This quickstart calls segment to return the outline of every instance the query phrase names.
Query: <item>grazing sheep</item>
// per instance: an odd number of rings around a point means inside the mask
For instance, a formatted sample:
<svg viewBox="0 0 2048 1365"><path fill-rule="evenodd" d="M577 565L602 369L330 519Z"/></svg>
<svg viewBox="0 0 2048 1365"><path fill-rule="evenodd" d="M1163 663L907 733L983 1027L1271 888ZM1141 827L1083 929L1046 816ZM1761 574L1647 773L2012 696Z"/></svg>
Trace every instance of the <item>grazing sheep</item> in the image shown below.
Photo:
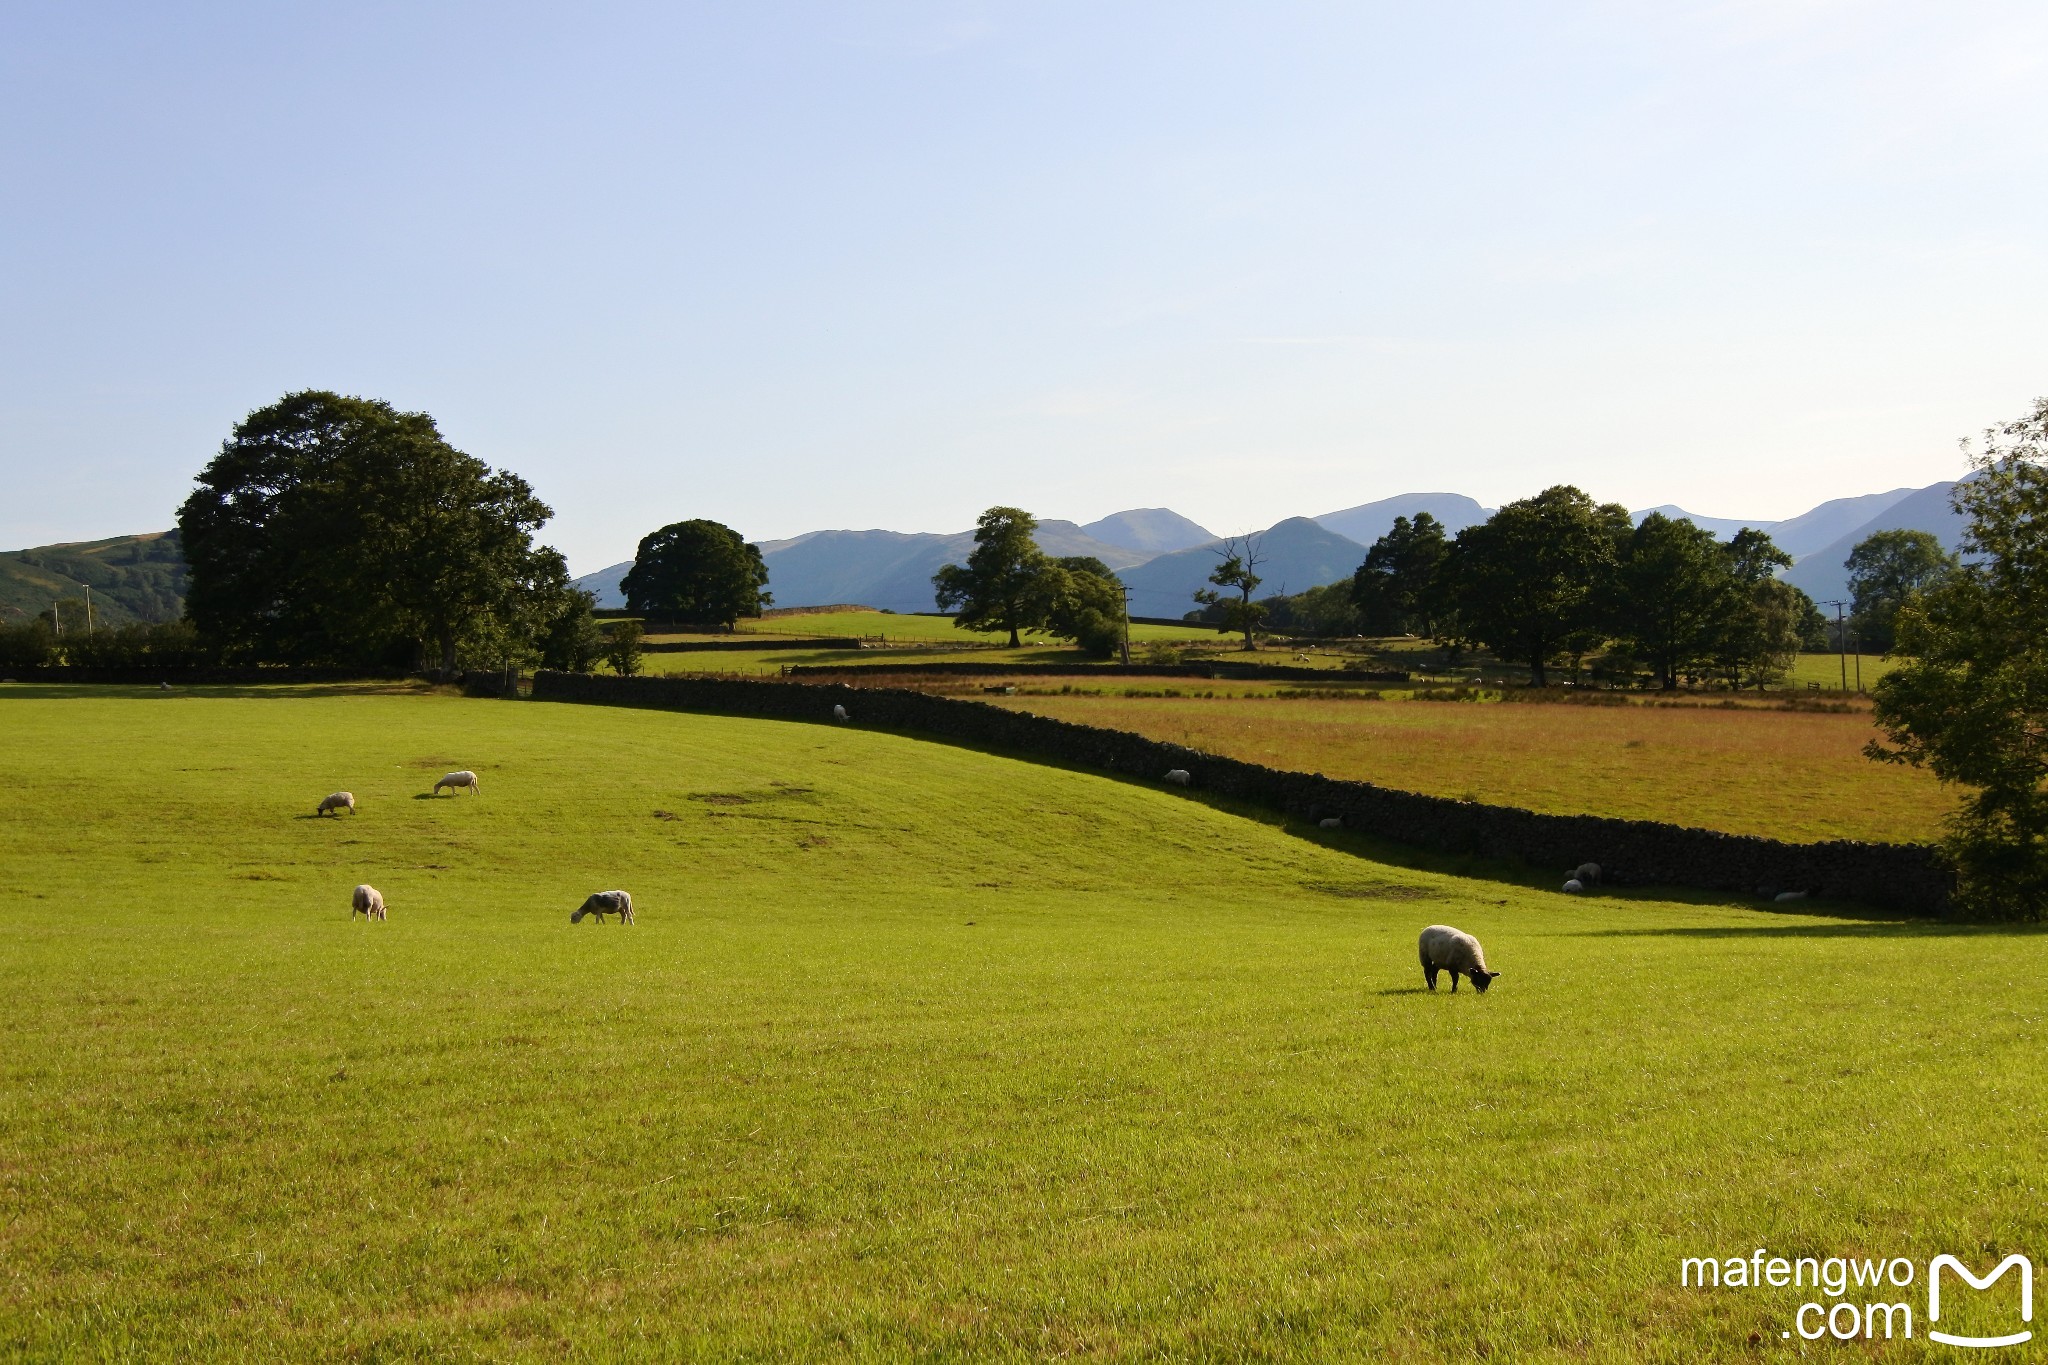
<svg viewBox="0 0 2048 1365"><path fill-rule="evenodd" d="M1600 866L1595 863L1588 862L1582 864L1569 875L1579 881L1586 886L1598 885L1602 879L1602 872Z"/></svg>
<svg viewBox="0 0 2048 1365"><path fill-rule="evenodd" d="M1326 830L1342 829L1342 820L1338 817L1327 817L1319 820L1319 827Z"/></svg>
<svg viewBox="0 0 2048 1365"><path fill-rule="evenodd" d="M1773 897L1774 903L1783 903L1794 902L1806 899L1810 893L1804 890L1789 890L1780 892Z"/></svg>
<svg viewBox="0 0 2048 1365"><path fill-rule="evenodd" d="M1304 653L1296 653L1293 657L1296 662L1312 662L1311 656Z"/></svg>
<svg viewBox="0 0 2048 1365"><path fill-rule="evenodd" d="M1164 773L1164 781L1176 785L1187 786L1191 784L1191 773L1185 769L1176 768Z"/></svg>
<svg viewBox="0 0 2048 1365"><path fill-rule="evenodd" d="M325 815L331 812L337 813L345 808L351 815L356 814L356 802L351 792L340 791L331 794L322 800L316 809L316 815Z"/></svg>
<svg viewBox="0 0 2048 1365"><path fill-rule="evenodd" d="M592 893L577 911L573 912L571 918L572 924L577 923L587 915L595 916L601 925L607 913L619 914L622 924L634 924L634 916L630 894L622 889Z"/></svg>
<svg viewBox="0 0 2048 1365"><path fill-rule="evenodd" d="M385 900L377 889L367 884L355 886L352 896L351 921L359 913L370 919L384 921L388 918Z"/></svg>
<svg viewBox="0 0 2048 1365"><path fill-rule="evenodd" d="M835 720L843 723L849 721L850 717L844 705L835 703L832 709L832 714Z"/></svg>
<svg viewBox="0 0 2048 1365"><path fill-rule="evenodd" d="M1428 990L1436 990L1438 971L1449 971L1451 978L1451 991L1456 994L1460 974L1467 976L1477 991L1484 993L1501 973L1488 970L1481 945L1473 936L1446 925L1433 925L1422 931L1417 946Z"/></svg>
<svg viewBox="0 0 2048 1365"><path fill-rule="evenodd" d="M167 680L160 683L160 690L167 691L172 690L172 686Z"/></svg>
<svg viewBox="0 0 2048 1365"><path fill-rule="evenodd" d="M1585 888L1581 880L1575 877L1566 880L1563 884L1562 891L1567 894L1581 894Z"/></svg>
<svg viewBox="0 0 2048 1365"><path fill-rule="evenodd" d="M480 795L480 784L476 773L469 770L461 770L448 773L434 784L433 791L436 796L444 786L451 788L451 792L468 787L475 795Z"/></svg>

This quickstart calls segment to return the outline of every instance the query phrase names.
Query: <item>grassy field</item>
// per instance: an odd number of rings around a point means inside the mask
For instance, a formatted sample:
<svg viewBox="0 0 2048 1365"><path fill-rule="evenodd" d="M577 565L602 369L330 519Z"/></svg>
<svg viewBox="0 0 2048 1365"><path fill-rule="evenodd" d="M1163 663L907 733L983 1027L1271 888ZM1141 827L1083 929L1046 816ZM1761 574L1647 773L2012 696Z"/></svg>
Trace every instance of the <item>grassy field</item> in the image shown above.
<svg viewBox="0 0 2048 1365"><path fill-rule="evenodd" d="M1412 790L1560 813L1642 818L1801 841L1843 838L1915 841L1934 838L1955 797L1921 770L1872 763L1860 751L1875 734L1867 707L1844 714L1743 707L1416 702L1395 691L1384 701L1112 695L1019 695L999 703L1090 725L1135 731L1230 757Z"/></svg>
<svg viewBox="0 0 2048 1365"><path fill-rule="evenodd" d="M894 664L910 666L933 663L1014 664L1083 664L1094 662L1075 649L1058 647L1029 647L1017 650L979 647L969 650L929 648L913 648L801 650L794 648L647 653L642 660L642 672L652 675L717 672L762 676L774 676L786 666L804 664L875 666Z"/></svg>
<svg viewBox="0 0 2048 1365"><path fill-rule="evenodd" d="M920 641L1007 643L1007 633L966 631L957 628L949 617L877 612L840 612L773 616L740 622L739 633L760 634L881 637L891 641ZM1160 640L1202 641L1215 638L1214 630L1195 627L1169 627L1133 624L1130 631L1133 642Z"/></svg>
<svg viewBox="0 0 2048 1365"><path fill-rule="evenodd" d="M1288 829L1156 789L853 729L367 691L142 693L0 686L0 1201L0 1350L30 1358L1291 1359L1662 1361L1795 1358L1794 1311L1813 1291L1680 1288L1681 1256L1900 1255L2042 1249L2040 936L1645 898L1582 898L1382 861L1349 837ZM1486 997L1421 991L1413 937L1433 920L1478 932L1503 978ZM566 914L593 888L632 889L639 925L571 928ZM360 879L384 889L390 923L349 922L347 892ZM481 797L424 797L448 766L478 769ZM337 786L357 793L360 816L318 820L313 804ZM1916 1359L1921 1337L1860 1355ZM1944 1304L1943 1327L1970 1331L1969 1309Z"/></svg>

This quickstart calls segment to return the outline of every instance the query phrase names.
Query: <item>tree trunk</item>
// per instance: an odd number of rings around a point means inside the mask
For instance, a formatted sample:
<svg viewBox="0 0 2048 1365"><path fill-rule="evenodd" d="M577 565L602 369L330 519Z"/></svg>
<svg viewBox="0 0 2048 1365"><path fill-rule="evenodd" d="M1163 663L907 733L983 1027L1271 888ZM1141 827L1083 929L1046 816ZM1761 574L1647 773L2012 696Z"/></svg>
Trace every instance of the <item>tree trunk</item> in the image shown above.
<svg viewBox="0 0 2048 1365"><path fill-rule="evenodd" d="M1014 649L1022 647L1017 627L1014 624L1010 626L1008 647Z"/></svg>
<svg viewBox="0 0 2048 1365"><path fill-rule="evenodd" d="M1539 649L1532 654L1532 662L1531 683L1533 687L1541 688L1547 685L1547 677L1545 669L1545 652Z"/></svg>
<svg viewBox="0 0 2048 1365"><path fill-rule="evenodd" d="M441 676L444 681L454 676L456 662L456 642L452 632L444 632L440 637L441 659Z"/></svg>
<svg viewBox="0 0 2048 1365"><path fill-rule="evenodd" d="M1248 590L1241 594L1241 607L1245 638L1245 652L1253 652L1255 647L1253 641L1253 620L1250 610L1251 602Z"/></svg>

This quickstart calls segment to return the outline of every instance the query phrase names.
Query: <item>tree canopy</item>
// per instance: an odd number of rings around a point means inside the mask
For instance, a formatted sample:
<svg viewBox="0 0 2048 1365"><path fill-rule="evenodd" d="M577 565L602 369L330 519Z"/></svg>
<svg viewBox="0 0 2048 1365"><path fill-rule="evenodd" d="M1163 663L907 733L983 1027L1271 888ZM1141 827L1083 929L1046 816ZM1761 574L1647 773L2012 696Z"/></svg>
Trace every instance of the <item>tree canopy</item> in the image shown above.
<svg viewBox="0 0 2048 1365"><path fill-rule="evenodd" d="M758 546L746 542L737 532L713 520L696 519L666 525L640 540L633 565L623 578L620 585L630 610L671 620L722 625L730 630L741 617L756 617L772 603L772 596L764 590L769 575Z"/></svg>
<svg viewBox="0 0 2048 1365"><path fill-rule="evenodd" d="M1897 613L1911 595L1930 586L1955 567L1956 561L1930 532L1914 529L1890 529L1876 532L1855 545L1846 561L1853 612L1859 640L1887 652L1893 646Z"/></svg>
<svg viewBox="0 0 2048 1365"><path fill-rule="evenodd" d="M2038 920L2048 913L2048 399L2042 399L2028 416L1987 432L1983 452L1972 457L1977 476L1956 485L1952 503L1967 519L1964 562L1907 598L1897 613L1895 651L1909 660L1876 684L1876 721L1891 743L1869 745L1871 757L1921 766L1970 792L1949 825L1944 845L1957 872L1959 908L1977 917Z"/></svg>
<svg viewBox="0 0 2048 1365"><path fill-rule="evenodd" d="M565 613L577 611L561 555L531 539L552 514L523 480L454 449L425 413L402 413L383 401L305 390L251 414L236 426L180 510L179 527L191 573L186 612L210 644L232 658L293 663L437 665L452 671L464 650L493 663L528 653Z"/></svg>
<svg viewBox="0 0 2048 1365"><path fill-rule="evenodd" d="M1602 589L1611 581L1620 546L1631 532L1628 510L1616 504L1599 505L1575 486L1555 486L1532 497L1506 505L1485 522L1463 529L1455 540L1446 568L1458 605L1462 633L1501 656L1528 662L1534 686L1545 685L1549 661L1559 652L1587 647L1600 636L1607 605Z"/></svg>
<svg viewBox="0 0 2048 1365"><path fill-rule="evenodd" d="M1102 560L1091 556L1071 556L1053 560L1053 568L1063 577L1045 626L1050 633L1073 641L1079 648L1101 659L1115 656L1125 641L1125 600L1122 582Z"/></svg>
<svg viewBox="0 0 2048 1365"><path fill-rule="evenodd" d="M1714 655L1737 604L1737 582L1728 550L1712 534L1688 520L1673 520L1654 512L1645 517L1621 545L1614 586L1612 624L1615 635L1629 644L1652 669L1665 689L1677 688L1679 675L1705 663Z"/></svg>
<svg viewBox="0 0 2048 1365"><path fill-rule="evenodd" d="M978 520L973 549L965 565L945 565L932 578L936 600L942 610L955 611L955 627L972 630L1007 630L1010 648L1019 647L1022 630L1044 628L1067 585L1065 573L1035 544L1036 518L1019 508L998 506L987 509Z"/></svg>
<svg viewBox="0 0 2048 1365"><path fill-rule="evenodd" d="M1409 634L1434 635L1445 608L1441 568L1449 547L1442 524L1425 510L1412 519L1398 516L1389 531L1375 541L1350 584L1350 598L1360 613L1362 630L1377 635Z"/></svg>

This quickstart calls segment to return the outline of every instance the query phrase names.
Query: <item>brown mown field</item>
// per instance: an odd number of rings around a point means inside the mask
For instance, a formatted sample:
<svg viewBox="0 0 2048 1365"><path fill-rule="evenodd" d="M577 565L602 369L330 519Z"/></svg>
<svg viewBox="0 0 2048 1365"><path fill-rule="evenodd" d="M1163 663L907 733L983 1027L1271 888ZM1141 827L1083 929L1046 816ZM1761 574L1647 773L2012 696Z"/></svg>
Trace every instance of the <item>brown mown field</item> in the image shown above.
<svg viewBox="0 0 2048 1365"><path fill-rule="evenodd" d="M1640 818L1797 841L1843 838L1920 842L1934 837L1956 797L1922 771L1869 761L1861 749L1876 733L1866 706L1843 714L1753 707L1415 702L1394 696L1378 701L1245 696L1161 697L1018 695L999 703L1083 724L1133 731L1230 757L1402 789L1561 813Z"/></svg>

